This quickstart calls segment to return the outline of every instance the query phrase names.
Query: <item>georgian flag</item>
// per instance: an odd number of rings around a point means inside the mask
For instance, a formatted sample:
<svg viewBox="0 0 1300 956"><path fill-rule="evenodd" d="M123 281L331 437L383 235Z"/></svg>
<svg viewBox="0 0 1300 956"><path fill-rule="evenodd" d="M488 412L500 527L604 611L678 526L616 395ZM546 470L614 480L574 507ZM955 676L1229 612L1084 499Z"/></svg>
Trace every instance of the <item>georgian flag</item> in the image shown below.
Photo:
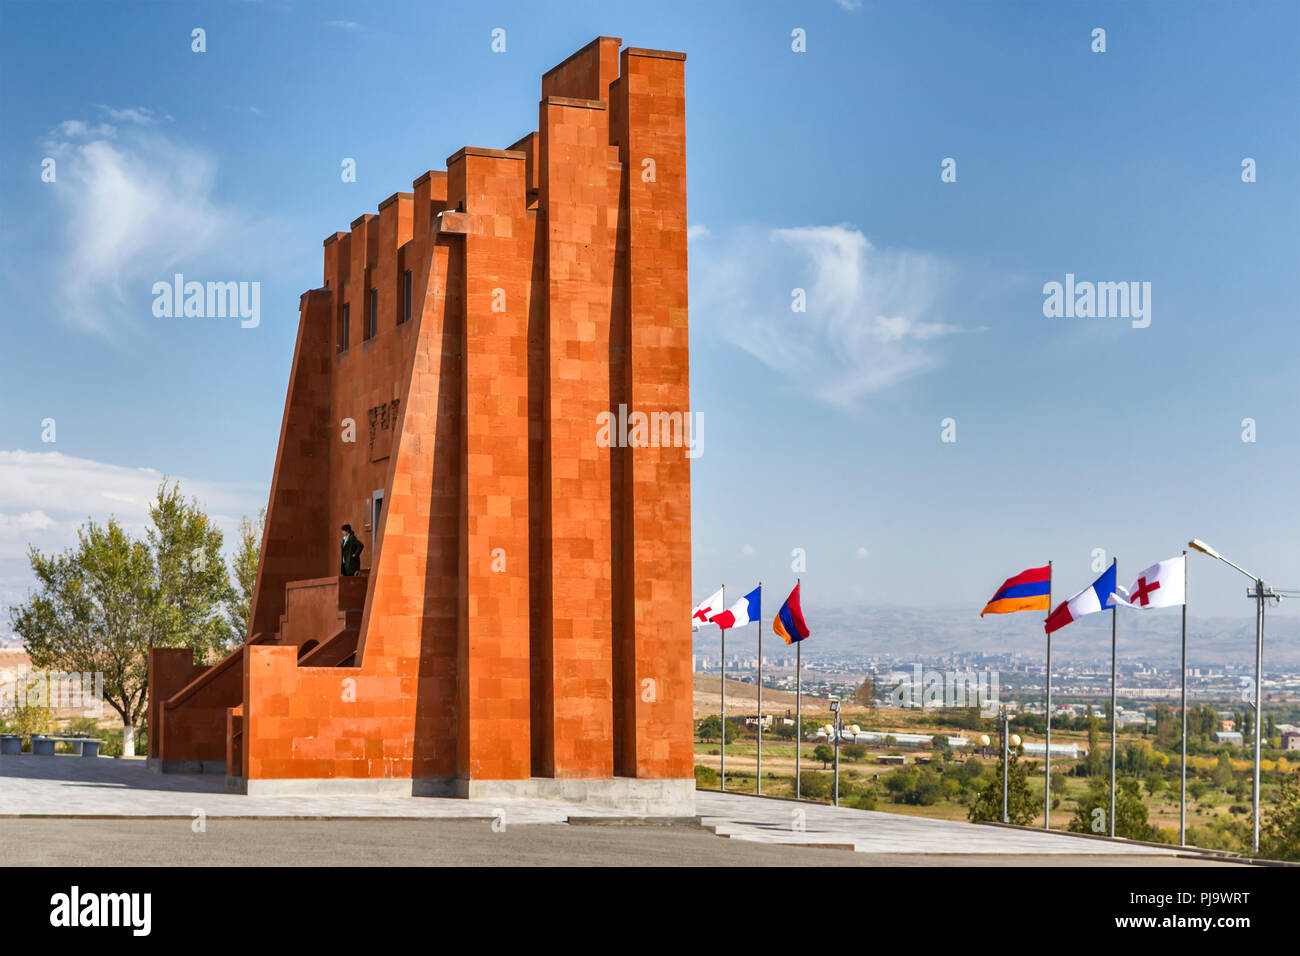
<svg viewBox="0 0 1300 956"><path fill-rule="evenodd" d="M1118 586L1111 604L1137 609L1166 607L1186 604L1185 581L1185 555L1180 555L1151 566L1140 573L1127 590Z"/></svg>
<svg viewBox="0 0 1300 956"><path fill-rule="evenodd" d="M704 624L709 622L713 616L723 610L724 592L721 588L693 609L691 621L692 630L697 630Z"/></svg>
<svg viewBox="0 0 1300 956"><path fill-rule="evenodd" d="M1116 589L1117 569L1113 563L1093 584L1063 602L1050 614L1045 623L1045 630L1048 635L1070 623L1080 616L1101 611L1111 606L1110 602Z"/></svg>
<svg viewBox="0 0 1300 956"><path fill-rule="evenodd" d="M723 630L735 627L740 627L761 619L761 586L748 593L729 609L714 615L710 620Z"/></svg>

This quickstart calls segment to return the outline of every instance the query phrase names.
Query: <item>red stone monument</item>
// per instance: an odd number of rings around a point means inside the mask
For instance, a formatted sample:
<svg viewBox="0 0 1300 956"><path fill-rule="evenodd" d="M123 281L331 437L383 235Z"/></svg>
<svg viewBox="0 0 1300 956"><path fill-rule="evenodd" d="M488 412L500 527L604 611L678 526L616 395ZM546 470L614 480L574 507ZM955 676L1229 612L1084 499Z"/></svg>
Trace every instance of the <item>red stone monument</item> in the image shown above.
<svg viewBox="0 0 1300 956"><path fill-rule="evenodd" d="M352 791L474 796L557 796L683 813L693 804L689 458L681 445L610 447L598 440L598 415L618 411L688 415L688 356L684 54L621 47L617 38L600 37L543 76L537 129L503 150L466 147L324 243L324 283L303 295L247 642L211 669L194 666L189 650L155 649L150 656L150 758L155 770L224 770L233 788L247 793ZM348 522L364 545L361 575L339 576L339 527Z"/></svg>

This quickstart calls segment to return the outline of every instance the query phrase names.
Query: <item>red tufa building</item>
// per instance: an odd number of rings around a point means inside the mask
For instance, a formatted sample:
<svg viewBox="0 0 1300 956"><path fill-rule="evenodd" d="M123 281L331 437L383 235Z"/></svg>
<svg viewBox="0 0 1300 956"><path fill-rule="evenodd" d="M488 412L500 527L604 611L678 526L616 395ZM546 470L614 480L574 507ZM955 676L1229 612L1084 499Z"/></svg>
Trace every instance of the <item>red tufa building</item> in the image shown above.
<svg viewBox="0 0 1300 956"><path fill-rule="evenodd" d="M617 409L688 414L688 365L684 59L679 53L620 47L620 39L600 37L543 76L538 128L505 150L467 148L324 243L324 286L304 293L246 644L212 668L195 667L189 650L151 651L149 756L154 770L225 771L232 789L247 793L347 791L476 796L538 795L607 800L675 813L693 804L689 460L683 447L601 447L597 416ZM349 522L365 546L361 576L340 577L338 528Z"/></svg>

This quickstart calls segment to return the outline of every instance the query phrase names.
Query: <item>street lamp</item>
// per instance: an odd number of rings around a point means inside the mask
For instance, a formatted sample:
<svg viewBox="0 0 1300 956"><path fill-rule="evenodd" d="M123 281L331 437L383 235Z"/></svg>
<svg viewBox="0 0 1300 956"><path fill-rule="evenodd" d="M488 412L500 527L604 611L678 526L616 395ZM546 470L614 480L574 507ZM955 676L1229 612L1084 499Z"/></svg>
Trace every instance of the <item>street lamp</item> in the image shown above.
<svg viewBox="0 0 1300 956"><path fill-rule="evenodd" d="M1193 538L1189 543L1189 547L1230 566L1255 582L1255 592L1247 591L1247 596L1255 598L1257 603L1256 624L1256 666L1254 700L1254 727L1255 733L1253 791L1252 855L1259 855L1261 746L1263 717L1262 710L1262 650L1265 598L1271 598L1280 601L1281 595L1273 591L1261 578L1224 557L1209 545L1199 539ZM1185 713L1182 718L1186 721L1187 717Z"/></svg>
<svg viewBox="0 0 1300 956"><path fill-rule="evenodd" d="M839 755L841 728L840 700L833 697L830 701L830 707L834 717L834 769L833 804L838 807L839 803Z"/></svg>

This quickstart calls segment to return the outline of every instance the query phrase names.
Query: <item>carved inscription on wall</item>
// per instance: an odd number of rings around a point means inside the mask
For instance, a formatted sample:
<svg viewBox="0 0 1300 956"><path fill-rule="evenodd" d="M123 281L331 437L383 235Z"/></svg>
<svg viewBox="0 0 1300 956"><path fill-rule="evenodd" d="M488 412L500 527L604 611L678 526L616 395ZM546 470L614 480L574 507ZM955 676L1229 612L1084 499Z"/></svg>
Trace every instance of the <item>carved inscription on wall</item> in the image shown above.
<svg viewBox="0 0 1300 956"><path fill-rule="evenodd" d="M389 457L396 429L400 399L395 399L368 409L370 461L376 462Z"/></svg>

